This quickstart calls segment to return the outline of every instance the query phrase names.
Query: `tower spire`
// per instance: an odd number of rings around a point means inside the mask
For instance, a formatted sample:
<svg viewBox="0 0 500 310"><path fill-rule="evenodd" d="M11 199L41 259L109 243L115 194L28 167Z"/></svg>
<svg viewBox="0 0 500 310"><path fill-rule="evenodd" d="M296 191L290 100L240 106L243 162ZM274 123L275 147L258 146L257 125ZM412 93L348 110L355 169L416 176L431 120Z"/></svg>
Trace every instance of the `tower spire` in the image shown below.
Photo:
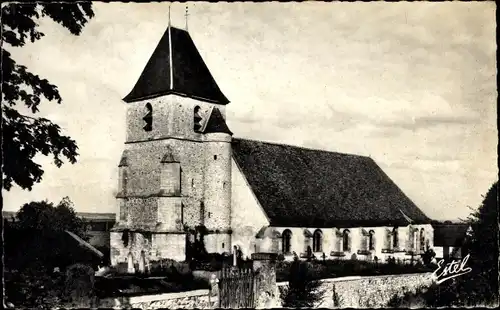
<svg viewBox="0 0 500 310"><path fill-rule="evenodd" d="M168 25L170 28L171 24L171 4L169 4L168 15Z"/></svg>

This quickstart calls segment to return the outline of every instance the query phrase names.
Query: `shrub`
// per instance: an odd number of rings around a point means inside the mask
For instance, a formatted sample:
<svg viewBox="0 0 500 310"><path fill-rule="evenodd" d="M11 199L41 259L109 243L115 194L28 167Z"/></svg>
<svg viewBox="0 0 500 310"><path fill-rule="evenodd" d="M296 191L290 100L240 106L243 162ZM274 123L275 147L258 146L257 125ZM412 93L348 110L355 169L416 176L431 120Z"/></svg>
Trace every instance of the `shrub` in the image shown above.
<svg viewBox="0 0 500 310"><path fill-rule="evenodd" d="M192 270L216 271L221 270L224 265L232 265L233 261L232 255L229 255L217 253L211 253L205 255L202 260L191 260L190 265ZM240 258L238 261L239 265L242 265L243 260Z"/></svg>
<svg viewBox="0 0 500 310"><path fill-rule="evenodd" d="M314 280L309 271L309 263L300 262L298 259L295 259L290 267L289 280L288 278L289 283L288 287L283 288L280 292L284 307L291 307L295 308L302 307L306 307L310 308L315 306L322 298L323 292L320 288L320 282Z"/></svg>
<svg viewBox="0 0 500 310"><path fill-rule="evenodd" d="M95 303L95 294L94 290L95 278L95 274L93 268L87 265L80 264L76 264L69 267L66 272L65 290L65 295L67 298L67 302L73 307L92 307Z"/></svg>
<svg viewBox="0 0 500 310"><path fill-rule="evenodd" d="M154 261L150 263L150 271L149 276L164 276L169 278L178 276L179 275L185 277L189 277L192 273L192 271L189 263L185 262L179 262L174 260L168 259L163 259L158 261Z"/></svg>
<svg viewBox="0 0 500 310"><path fill-rule="evenodd" d="M26 308L51 309L61 304L63 300L64 292L64 277L60 274L48 274L42 269L27 269L21 271L13 272L5 272L4 276L5 290L5 301L13 304L17 308Z"/></svg>
<svg viewBox="0 0 500 310"><path fill-rule="evenodd" d="M422 260L425 265L430 265L433 259L436 255L436 254L433 249L428 248L422 255L421 253Z"/></svg>
<svg viewBox="0 0 500 310"><path fill-rule="evenodd" d="M465 244L467 251L470 255L470 259L467 265L471 268L471 272L465 275L445 281L437 285L433 285L426 290L422 289L414 294L410 293L400 298L395 297L391 300L392 306L405 306L405 303L415 303L415 300L423 300L428 307L444 307L457 306L461 307L476 306L493 306L498 305L498 208L497 204L498 194L497 182L495 182L486 195L480 207L470 215L468 221L472 228L472 234L471 238L467 238Z"/></svg>

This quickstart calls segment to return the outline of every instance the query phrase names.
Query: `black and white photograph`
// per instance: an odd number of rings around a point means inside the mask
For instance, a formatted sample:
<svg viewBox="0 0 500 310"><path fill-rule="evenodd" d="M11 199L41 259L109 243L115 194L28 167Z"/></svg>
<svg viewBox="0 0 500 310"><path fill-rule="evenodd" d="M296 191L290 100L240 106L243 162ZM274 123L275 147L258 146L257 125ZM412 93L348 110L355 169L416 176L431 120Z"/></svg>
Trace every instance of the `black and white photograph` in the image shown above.
<svg viewBox="0 0 500 310"><path fill-rule="evenodd" d="M291 308L386 308L495 307L499 306L499 260L496 2L492 1L427 1L181 2L152 1L130 2L5 2L1 5L2 216L3 308L55 309L90 308L182 309Z"/></svg>

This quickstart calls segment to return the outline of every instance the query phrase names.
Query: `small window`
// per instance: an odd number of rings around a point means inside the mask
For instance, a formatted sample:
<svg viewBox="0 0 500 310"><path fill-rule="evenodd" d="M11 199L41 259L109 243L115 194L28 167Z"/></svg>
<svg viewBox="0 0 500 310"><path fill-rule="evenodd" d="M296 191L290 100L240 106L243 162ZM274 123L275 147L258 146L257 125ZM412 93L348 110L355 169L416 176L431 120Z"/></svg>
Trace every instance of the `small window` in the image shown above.
<svg viewBox="0 0 500 310"><path fill-rule="evenodd" d="M214 160L217 160L217 155L214 155Z"/></svg>
<svg viewBox="0 0 500 310"><path fill-rule="evenodd" d="M191 179L191 186L194 187L194 179Z"/></svg>
<svg viewBox="0 0 500 310"><path fill-rule="evenodd" d="M224 249L225 245L225 243L222 243L222 249Z"/></svg>
<svg viewBox="0 0 500 310"><path fill-rule="evenodd" d="M143 236L145 245L147 245L151 244L152 240L152 234L147 232L142 234L144 235Z"/></svg>
<svg viewBox="0 0 500 310"><path fill-rule="evenodd" d="M145 124L143 128L146 132L152 131L152 126L153 120L152 111L153 113L152 105L149 103L147 103L146 106L146 114L143 118Z"/></svg>
<svg viewBox="0 0 500 310"><path fill-rule="evenodd" d="M205 207L203 202L201 202L200 209L201 216L200 220L203 225L205 221Z"/></svg>
<svg viewBox="0 0 500 310"><path fill-rule="evenodd" d="M208 218L211 218L211 212L208 212Z"/></svg>

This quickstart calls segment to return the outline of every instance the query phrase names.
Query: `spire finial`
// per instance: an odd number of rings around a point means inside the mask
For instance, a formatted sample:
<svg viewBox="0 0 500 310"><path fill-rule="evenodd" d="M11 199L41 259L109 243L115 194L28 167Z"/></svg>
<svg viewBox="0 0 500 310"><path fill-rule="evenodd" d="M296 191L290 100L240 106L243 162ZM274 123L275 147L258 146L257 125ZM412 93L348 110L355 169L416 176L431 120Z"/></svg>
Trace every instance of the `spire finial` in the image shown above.
<svg viewBox="0 0 500 310"><path fill-rule="evenodd" d="M188 15L189 17L188 9L188 5L186 2L185 15L185 30L188 31Z"/></svg>
<svg viewBox="0 0 500 310"><path fill-rule="evenodd" d="M169 4L168 19L168 25L170 28L171 24L171 3Z"/></svg>

